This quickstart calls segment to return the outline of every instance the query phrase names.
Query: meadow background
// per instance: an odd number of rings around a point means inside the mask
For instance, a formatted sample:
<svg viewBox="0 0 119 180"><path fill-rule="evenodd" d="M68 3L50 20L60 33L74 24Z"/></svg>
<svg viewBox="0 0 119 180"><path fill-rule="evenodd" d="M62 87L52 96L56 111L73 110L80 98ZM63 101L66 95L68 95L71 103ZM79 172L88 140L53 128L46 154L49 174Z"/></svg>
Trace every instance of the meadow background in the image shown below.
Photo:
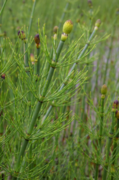
<svg viewBox="0 0 119 180"><path fill-rule="evenodd" d="M1 0L0 3L0 98L0 180L20 180L24 179L45 180L118 180L119 166L119 113L118 109L119 77L119 4L118 0L94 0L73 0L75 1L67 0L19 0ZM73 22L73 29L71 23L71 33L64 32L64 23L70 20ZM54 27L57 26L58 30L54 31Z"/></svg>

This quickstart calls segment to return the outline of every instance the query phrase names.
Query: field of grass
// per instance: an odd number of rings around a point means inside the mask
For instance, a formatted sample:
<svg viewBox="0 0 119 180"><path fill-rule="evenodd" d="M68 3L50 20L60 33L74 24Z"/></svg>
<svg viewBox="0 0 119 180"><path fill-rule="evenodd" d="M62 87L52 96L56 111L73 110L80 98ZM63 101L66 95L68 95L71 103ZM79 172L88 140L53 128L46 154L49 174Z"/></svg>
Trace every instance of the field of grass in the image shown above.
<svg viewBox="0 0 119 180"><path fill-rule="evenodd" d="M119 73L119 4L118 0L91 0L60 0L23 0L19 1L13 0L1 0L0 3L0 180L98 180L118 180L119 166Z"/></svg>

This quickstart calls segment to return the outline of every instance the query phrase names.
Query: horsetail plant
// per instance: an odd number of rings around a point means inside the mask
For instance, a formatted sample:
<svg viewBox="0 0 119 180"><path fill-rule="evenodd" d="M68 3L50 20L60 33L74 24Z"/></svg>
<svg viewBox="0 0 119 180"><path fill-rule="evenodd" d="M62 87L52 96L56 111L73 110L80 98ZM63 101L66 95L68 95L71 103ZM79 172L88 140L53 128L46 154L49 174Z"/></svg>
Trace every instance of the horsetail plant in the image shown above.
<svg viewBox="0 0 119 180"><path fill-rule="evenodd" d="M107 92L107 86L105 85L103 85L101 89L101 104L100 117L100 123L99 136L99 141L100 151L101 149L101 143L102 139L103 127L104 111L104 104L105 96Z"/></svg>
<svg viewBox="0 0 119 180"><path fill-rule="evenodd" d="M117 10L113 24L111 36L111 38L109 50L107 58L107 62L106 62L104 76L103 83L105 83L107 78L107 74L109 63L109 62L111 55L113 46L114 36L116 28L117 23L118 11L119 10Z"/></svg>
<svg viewBox="0 0 119 180"><path fill-rule="evenodd" d="M2 106L2 102L1 104L0 111L0 140L3 136L4 130L4 118L3 113L4 115L4 110ZM4 83L5 79L5 74L2 74L1 77L2 80L1 87L2 92L1 95L4 96L5 86L5 81ZM3 149L1 145L0 147L0 160L2 160L3 156L2 158L2 153ZM2 178L4 178L4 173L2 173Z"/></svg>
<svg viewBox="0 0 119 180"><path fill-rule="evenodd" d="M101 89L101 100L100 115L100 119L99 134L99 154L101 154L102 148L101 142L102 142L103 127L104 113L104 104L105 96L107 92L107 86L104 84ZM96 165L96 169L95 180L99 179L98 178L98 171L99 165L98 161Z"/></svg>
<svg viewBox="0 0 119 180"><path fill-rule="evenodd" d="M28 51L28 46L26 36L24 31L18 31L18 35L21 40L23 40L25 47L25 57L24 61L27 74L29 74L29 68L28 70L29 66L28 59L28 54L27 49Z"/></svg>
<svg viewBox="0 0 119 180"><path fill-rule="evenodd" d="M54 46L55 44L55 42L57 38L58 28L58 26L55 26L53 29L54 37L53 35L54 42Z"/></svg>
<svg viewBox="0 0 119 180"><path fill-rule="evenodd" d="M106 158L104 168L102 180L105 180L107 177L108 168L109 164L109 159L110 149L112 141L112 140L114 137L114 133L115 119L115 111L116 113L115 103L113 103L112 112L112 122L110 131L107 145L106 154Z"/></svg>
<svg viewBox="0 0 119 180"><path fill-rule="evenodd" d="M81 53L81 57L87 49L89 45L90 42L95 34L101 23L101 21L102 20L98 19L95 24L94 30L93 31L89 38L88 42L85 46ZM79 133L79 140L80 142L81 134L81 128L80 126ZM84 109L85 105L85 98L83 98L83 103L82 101L83 107ZM83 111L82 114L81 118L83 118ZM81 123L82 121L84 119L81 119ZM79 56L80 58L80 55Z"/></svg>
<svg viewBox="0 0 119 180"><path fill-rule="evenodd" d="M70 2L67 2L63 12L60 20L59 27L58 25L59 29L60 29L64 18L67 10L69 7Z"/></svg>
<svg viewBox="0 0 119 180"><path fill-rule="evenodd" d="M51 59L53 59L54 54L55 56L56 51L56 47L54 46L56 46L56 42L57 38L58 30L59 29L58 26L54 26L53 31L53 35L54 33L53 38L53 45L51 53ZM48 68L49 70L49 66L48 64Z"/></svg>
<svg viewBox="0 0 119 180"><path fill-rule="evenodd" d="M111 180L114 180L114 176L116 171L115 170L115 165L116 157L118 152L117 149L117 144L118 146L117 142L119 137L119 111L117 110L116 113L117 122L115 123L117 123L116 128L116 136L114 138L114 143L112 155L111 166ZM117 109L118 108L119 103L117 99L116 102L115 101L116 104Z"/></svg>
<svg viewBox="0 0 119 180"><path fill-rule="evenodd" d="M35 8L37 0L34 0L33 7L32 8L31 15L29 23L28 36L28 40L29 38L29 37L31 29L33 18Z"/></svg>
<svg viewBox="0 0 119 180"><path fill-rule="evenodd" d="M90 36L88 41L79 55L77 59L77 60L81 59L88 47L90 42L91 42L92 39L99 27L101 23L102 22L98 19L95 24L94 30L93 31L91 35ZM74 63L69 72L64 82L61 86L59 90L60 91L65 87L66 83L69 79L69 78L74 70L77 64L78 63ZM51 111L53 106L51 105L48 109L43 120L43 122L44 122L46 118L47 118Z"/></svg>
<svg viewBox="0 0 119 180"><path fill-rule="evenodd" d="M85 94L82 99L82 108L81 117L81 121L82 121L86 120L84 118L85 113L85 109L86 103L85 104L86 99ZM88 0L88 5L90 9L90 25L89 32L89 36L90 38L91 30L92 26L91 28L92 22L92 1L90 0ZM88 59L90 55L91 54L89 53L87 58L86 67L86 71L90 70L88 69L89 67ZM87 86L87 82L84 87L83 92L86 93ZM87 50L90 52L90 48Z"/></svg>
<svg viewBox="0 0 119 180"><path fill-rule="evenodd" d="M106 161L108 140L108 130L111 126L110 117L110 104L116 96L118 97L119 88L118 75L118 44L117 40L118 36L118 22L114 20L119 17L114 14L117 4L117 0L111 2L111 0L107 3L103 0L99 1L95 1L93 6L93 0L81 1L76 0L71 2L71 0L59 1L54 0L50 1L49 0L43 1L32 0L28 2L27 0L19 1L16 5L13 1L1 0L0 3L0 96L0 173L0 179L7 180L39 179L60 180L70 179L74 180L79 179L102 179L105 168L107 173L106 179L114 180L118 180L118 128L119 124L117 111L114 125L113 142L110 146L109 161ZM73 22L73 30L69 36L65 27L61 31L61 26L63 21L67 20L68 14ZM105 75L104 68L109 61L107 71L109 74L105 82L108 86L108 96L101 90L100 94L100 88ZM93 25L98 16L105 21L97 33L98 27L96 23L93 35ZM117 109L117 101L115 101L112 108ZM35 42L35 36L39 38L38 42ZM113 35L112 50L110 47ZM68 138L66 137L65 128L68 133ZM105 163L105 162L109 163L107 168ZM67 26L72 26L72 24L67 24ZM19 35L16 34L19 30ZM109 51L111 52L109 57Z"/></svg>
<svg viewBox="0 0 119 180"><path fill-rule="evenodd" d="M59 56L62 50L64 43L66 39L67 38L63 39L61 35L61 39L59 44L54 58L51 65L48 75L46 82L43 88L42 92L39 96L39 99L34 112L32 117L31 122L27 131L26 138L25 138L19 154L19 156L16 163L15 172L15 176L17 176L19 173L21 166L21 161L23 161L22 159L24 156L26 147L27 147L29 140L30 137L32 133L33 129L35 125L36 120L38 116L40 110L43 103L43 100L48 90L52 77L54 72L55 66L58 61ZM68 35L71 31L73 27L73 24L71 20L67 20L69 21L66 21L63 27L64 33L67 33L66 35L67 37ZM13 177L15 178L13 179L17 179L17 177ZM37 42L38 44L38 41Z"/></svg>
<svg viewBox="0 0 119 180"><path fill-rule="evenodd" d="M82 123L85 119L84 118L85 113L85 109L86 103L85 104L86 99L85 95L84 95L82 99L82 106L81 110L82 108L81 117L81 118ZM89 66L88 59L90 55L91 54L89 53L87 58L86 67L86 69L87 73L89 69L88 70ZM88 1L88 4L91 9L90 10L90 15L92 11L92 1ZM84 89L82 90L85 94L86 93L87 86L87 82L84 86ZM90 23L89 36L90 38L91 32L91 24L92 20L90 17ZM90 48L87 50L90 52ZM80 135L81 137L81 133L79 133Z"/></svg>
<svg viewBox="0 0 119 180"><path fill-rule="evenodd" d="M6 5L7 1L8 0L5 0L2 7L0 11L0 16L2 16L2 14Z"/></svg>

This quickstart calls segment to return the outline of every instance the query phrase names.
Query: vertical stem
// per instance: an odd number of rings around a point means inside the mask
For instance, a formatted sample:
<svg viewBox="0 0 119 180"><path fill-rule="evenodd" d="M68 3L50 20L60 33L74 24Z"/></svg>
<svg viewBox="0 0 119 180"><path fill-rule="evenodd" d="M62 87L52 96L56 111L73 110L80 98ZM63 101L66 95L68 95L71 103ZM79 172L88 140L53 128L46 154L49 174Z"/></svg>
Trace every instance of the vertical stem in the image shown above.
<svg viewBox="0 0 119 180"><path fill-rule="evenodd" d="M40 48L37 48L37 76L41 75L40 74L40 55L39 57L40 53Z"/></svg>
<svg viewBox="0 0 119 180"><path fill-rule="evenodd" d="M100 124L99 137L99 143L100 153L101 151L101 144L102 138L103 126L104 112L104 99L102 95L101 100L101 105L100 118Z"/></svg>
<svg viewBox="0 0 119 180"><path fill-rule="evenodd" d="M84 120L85 111L85 107L86 103L85 102L86 98L85 94L82 99L82 108L81 119L81 123L83 123L85 119ZM92 18L92 13L93 11L91 7L90 8L90 20L89 24L90 22L89 29L89 38L91 34ZM90 53L87 58L86 69L87 72L88 70L89 65L88 62L88 58L90 57ZM87 82L84 86L84 92L86 95L87 86ZM81 128L80 126L79 134L79 138L81 138ZM89 50L87 51L90 51L90 47Z"/></svg>
<svg viewBox="0 0 119 180"><path fill-rule="evenodd" d="M111 180L114 180L115 169L114 165L115 167L115 162L118 149L117 151L117 142L119 137L119 133L117 133L114 141L114 147L112 155L112 159L111 170ZM119 117L117 117L117 127L116 131L118 132L119 128ZM117 112L118 114L119 116L119 111Z"/></svg>
<svg viewBox="0 0 119 180"><path fill-rule="evenodd" d="M103 126L104 112L104 101L105 95L102 95L101 98L101 102L100 115L100 123L99 136L99 147L98 154L101 155L101 144L102 138ZM98 178L98 171L99 165L97 160L96 169L95 176L95 180L99 179Z"/></svg>
<svg viewBox="0 0 119 180"><path fill-rule="evenodd" d="M19 156L16 164L15 172L17 176L18 173L20 168L20 163L23 159L25 152L25 150L27 146L29 140L25 139L24 140ZM18 179L16 177L13 179Z"/></svg>
<svg viewBox="0 0 119 180"><path fill-rule="evenodd" d="M29 161L30 165L29 166L29 170L31 171L33 167L32 156L32 151L33 147L31 143L30 145L29 150Z"/></svg>
<svg viewBox="0 0 119 180"><path fill-rule="evenodd" d="M116 17L113 24L113 28L111 38L111 40L109 48L109 53L108 53L106 65L104 75L103 84L107 83L106 82L107 74L109 61L111 54L113 46L113 41L116 27L115 26L117 21L117 17Z"/></svg>
<svg viewBox="0 0 119 180"><path fill-rule="evenodd" d="M4 10L5 6L7 2L7 0L5 0L1 10L0 11L0 15L1 17Z"/></svg>
<svg viewBox="0 0 119 180"><path fill-rule="evenodd" d="M64 11L61 17L59 25L59 28L60 30L61 26L63 20L65 16L65 14L69 6L69 2L68 1L65 7Z"/></svg>
<svg viewBox="0 0 119 180"><path fill-rule="evenodd" d="M55 68L54 67L50 67L50 68L47 79L46 81L41 95L44 97L46 94L51 81L54 71ZM64 42L60 40L59 46L58 46L55 57L54 58L53 62L57 62L61 51L63 47L64 43Z"/></svg>
<svg viewBox="0 0 119 180"><path fill-rule="evenodd" d="M25 43L25 52L26 50L25 54L25 58L24 63L25 63L25 67L29 67L28 60L28 45L26 41Z"/></svg>
<svg viewBox="0 0 119 180"><path fill-rule="evenodd" d="M35 8L36 2L38 0L34 0L34 4L33 5L30 19L29 24L28 34L28 38L29 40L30 30L31 32L31 27L33 19L33 16Z"/></svg>
<svg viewBox="0 0 119 180"><path fill-rule="evenodd" d="M4 137L3 136L4 130L4 104L0 104L3 106L0 108L0 138ZM5 88L5 80L4 77L1 83L1 99L4 98ZM0 154L3 154L4 149L4 145L3 147L1 141L0 144ZM2 155L0 158L0 163L2 161L3 157ZM2 177L4 178L4 173L2 173Z"/></svg>
<svg viewBox="0 0 119 180"><path fill-rule="evenodd" d="M80 122L83 123L84 122L85 108L85 94L82 98L82 107L81 118ZM79 131L79 138L81 138L81 132L82 126L81 124ZM84 86L84 93L86 93L87 86L87 82ZM88 71L88 62L86 65L86 71Z"/></svg>
<svg viewBox="0 0 119 180"><path fill-rule="evenodd" d="M109 137L107 147L106 155L106 159L104 169L103 176L102 180L106 180L107 176L108 167L109 163L109 158L110 148L112 141L114 131L115 119L115 109L112 109L112 123Z"/></svg>

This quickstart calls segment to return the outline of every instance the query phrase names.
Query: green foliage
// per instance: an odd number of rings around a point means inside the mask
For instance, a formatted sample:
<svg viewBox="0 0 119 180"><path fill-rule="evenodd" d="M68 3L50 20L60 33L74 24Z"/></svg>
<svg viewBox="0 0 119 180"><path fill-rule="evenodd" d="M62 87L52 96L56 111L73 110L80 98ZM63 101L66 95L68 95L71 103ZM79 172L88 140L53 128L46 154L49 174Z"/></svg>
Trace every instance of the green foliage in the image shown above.
<svg viewBox="0 0 119 180"><path fill-rule="evenodd" d="M9 179L13 180L32 179L64 180L93 179L97 180L100 178L104 179L118 180L118 169L119 159L118 148L119 121L116 110L118 110L118 101L113 101L118 98L119 85L118 78L118 45L119 11L117 8L118 1L116 0L107 2L103 0L88 1L68 0L61 1L55 0L50 1L48 0L25 0L16 2L16 0L1 0L0 5L0 104L0 178L5 180ZM104 91L101 87L106 87L106 94ZM52 30L55 26L56 30Z"/></svg>

